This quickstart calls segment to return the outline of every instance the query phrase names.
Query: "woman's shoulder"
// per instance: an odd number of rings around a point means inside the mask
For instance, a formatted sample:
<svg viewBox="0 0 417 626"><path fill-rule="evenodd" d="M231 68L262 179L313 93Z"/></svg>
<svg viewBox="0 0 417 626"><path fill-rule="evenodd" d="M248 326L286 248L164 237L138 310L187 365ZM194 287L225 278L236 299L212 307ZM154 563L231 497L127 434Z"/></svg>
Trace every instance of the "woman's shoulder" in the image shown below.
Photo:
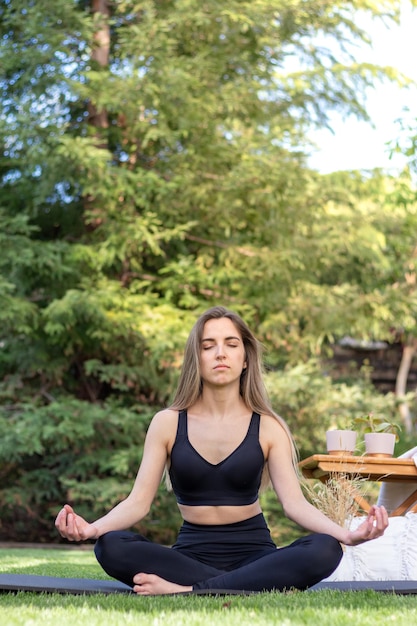
<svg viewBox="0 0 417 626"><path fill-rule="evenodd" d="M165 408L155 413L152 419L152 422L161 423L173 423L177 421L178 417L179 411L171 408Z"/></svg>
<svg viewBox="0 0 417 626"><path fill-rule="evenodd" d="M289 431L288 427L282 418L276 415L268 413L261 413L260 427L261 431L267 435L275 436L280 433L282 434L284 432L288 435Z"/></svg>
<svg viewBox="0 0 417 626"><path fill-rule="evenodd" d="M147 436L148 441L163 441L166 446L171 445L176 436L178 421L178 411L173 410L168 408L169 409L163 409L155 413L149 425Z"/></svg>
<svg viewBox="0 0 417 626"><path fill-rule="evenodd" d="M277 424L279 427L283 427L282 421L283 423L283 421L281 417L277 415L275 415L271 413L262 413L260 414L261 418L261 422L272 427L276 427Z"/></svg>
<svg viewBox="0 0 417 626"><path fill-rule="evenodd" d="M155 413L151 421L149 428L151 430L164 430L168 433L177 426L178 422L178 411L169 408L165 408Z"/></svg>
<svg viewBox="0 0 417 626"><path fill-rule="evenodd" d="M167 407L162 409L155 414L155 416L159 415L172 416L178 416L179 410L175 408L169 407Z"/></svg>

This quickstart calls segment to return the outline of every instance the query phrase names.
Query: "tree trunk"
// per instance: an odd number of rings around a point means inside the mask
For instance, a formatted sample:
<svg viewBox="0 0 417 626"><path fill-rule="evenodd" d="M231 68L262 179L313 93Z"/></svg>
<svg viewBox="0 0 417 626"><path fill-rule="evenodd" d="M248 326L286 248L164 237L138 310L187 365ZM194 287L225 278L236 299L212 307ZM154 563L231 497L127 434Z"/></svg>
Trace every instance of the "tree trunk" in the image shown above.
<svg viewBox="0 0 417 626"><path fill-rule="evenodd" d="M108 21L110 14L109 0L92 0L91 6L93 14L99 14L104 17L99 23L99 27L94 36L94 40L91 58L95 62L102 67L107 67L109 63L110 47L110 29ZM95 104L90 101L88 105L89 123L98 128L108 128L108 115L105 109L98 110ZM102 138L99 139L101 145ZM102 147L107 147L107 144Z"/></svg>
<svg viewBox="0 0 417 626"><path fill-rule="evenodd" d="M396 383L395 392L397 397L401 399L406 395L408 374L410 370L412 361L417 349L417 339L413 338L410 343L408 343L404 346L401 360L396 379ZM408 403L404 400L399 407L400 414L407 434L413 433L413 423Z"/></svg>
<svg viewBox="0 0 417 626"><path fill-rule="evenodd" d="M110 54L110 30L108 18L110 17L110 4L109 0L91 0L91 9L94 14L98 14L103 17L98 22L98 28L94 35L91 58L96 63L103 68L108 67ZM93 100L90 99L87 105L88 119L89 125L95 128L95 143L96 147L104 150L108 150L108 140L107 133L102 132L109 127L108 116L106 109L99 109ZM89 229L93 230L100 226L103 222L103 213L94 196L87 193L84 197L84 207Z"/></svg>

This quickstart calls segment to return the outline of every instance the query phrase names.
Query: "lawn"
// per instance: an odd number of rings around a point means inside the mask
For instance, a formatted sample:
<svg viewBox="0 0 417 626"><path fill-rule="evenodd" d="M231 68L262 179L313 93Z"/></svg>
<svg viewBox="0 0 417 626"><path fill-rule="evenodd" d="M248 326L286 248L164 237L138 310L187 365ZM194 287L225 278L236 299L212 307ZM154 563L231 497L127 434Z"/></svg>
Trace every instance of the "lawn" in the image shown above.
<svg viewBox="0 0 417 626"><path fill-rule="evenodd" d="M321 626L380 626L391 624L398 626L409 626L417 623L417 596L398 596L370 591L362 592L344 592L323 590L315 592L270 593L247 596L212 597L208 596L178 596L146 597L115 595L76 596L55 594L38 594L25 592L0 594L0 625L5 626L52 626L72 624L76 626L126 626L130 624L152 626L258 626L262 625ZM91 550L39 549L0 549L0 572L68 577L107 578L98 565Z"/></svg>

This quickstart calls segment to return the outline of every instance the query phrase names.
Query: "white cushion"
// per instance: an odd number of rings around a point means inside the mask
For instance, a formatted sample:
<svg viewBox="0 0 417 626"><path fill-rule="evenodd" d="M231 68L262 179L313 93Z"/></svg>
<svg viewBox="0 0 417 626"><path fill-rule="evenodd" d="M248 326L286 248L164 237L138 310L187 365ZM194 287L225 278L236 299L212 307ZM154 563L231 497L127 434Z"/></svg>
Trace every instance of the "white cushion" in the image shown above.
<svg viewBox="0 0 417 626"><path fill-rule="evenodd" d="M389 526L382 537L359 545L354 547L346 546L342 560L333 574L325 580L331 581L404 580L417 580L417 514L408 512L405 516L391 517ZM367 517L355 517L350 526L354 530Z"/></svg>

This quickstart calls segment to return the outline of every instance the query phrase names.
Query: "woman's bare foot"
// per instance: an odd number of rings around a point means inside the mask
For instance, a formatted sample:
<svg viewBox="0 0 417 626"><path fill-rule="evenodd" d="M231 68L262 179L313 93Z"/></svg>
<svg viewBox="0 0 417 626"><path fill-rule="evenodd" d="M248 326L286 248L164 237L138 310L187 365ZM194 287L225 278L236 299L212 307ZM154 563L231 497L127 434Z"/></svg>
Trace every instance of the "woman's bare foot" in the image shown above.
<svg viewBox="0 0 417 626"><path fill-rule="evenodd" d="M192 586L183 586L166 580L154 574L139 573L132 578L134 583L133 591L140 595L157 595L178 593L182 593L192 591Z"/></svg>

